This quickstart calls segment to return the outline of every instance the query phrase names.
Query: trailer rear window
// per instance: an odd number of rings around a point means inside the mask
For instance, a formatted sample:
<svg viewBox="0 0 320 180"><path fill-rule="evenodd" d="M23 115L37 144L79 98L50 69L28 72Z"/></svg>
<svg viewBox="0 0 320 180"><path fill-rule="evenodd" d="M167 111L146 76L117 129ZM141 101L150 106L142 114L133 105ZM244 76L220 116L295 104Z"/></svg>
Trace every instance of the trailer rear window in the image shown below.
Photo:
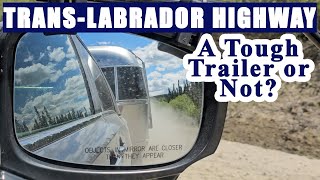
<svg viewBox="0 0 320 180"><path fill-rule="evenodd" d="M143 76L143 69L139 67L119 67L117 68L118 86L119 100L136 99L147 99L147 96L145 84Z"/></svg>

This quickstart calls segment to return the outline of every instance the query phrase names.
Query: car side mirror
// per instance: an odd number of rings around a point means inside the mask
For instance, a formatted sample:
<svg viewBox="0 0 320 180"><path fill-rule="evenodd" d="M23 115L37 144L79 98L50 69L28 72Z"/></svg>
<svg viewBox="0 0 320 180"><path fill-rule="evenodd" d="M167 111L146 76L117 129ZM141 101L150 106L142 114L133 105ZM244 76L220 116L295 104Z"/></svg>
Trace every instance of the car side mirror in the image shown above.
<svg viewBox="0 0 320 180"><path fill-rule="evenodd" d="M54 35L46 36L39 33L17 34L2 34L0 41L1 67L0 92L2 105L0 111L1 167L31 179L70 178L104 178L107 174L111 178L123 178L129 174L136 178L152 178L168 176L181 173L184 169L194 162L213 153L216 149L221 137L226 113L227 103L219 103L214 99L215 83L195 83L186 81L181 57L192 50L196 45L183 46L172 42L168 44L162 34L138 34L110 33L102 34ZM114 173L114 169L121 170L121 173ZM53 172L55 176L47 176ZM90 46L94 42L96 46Z"/></svg>

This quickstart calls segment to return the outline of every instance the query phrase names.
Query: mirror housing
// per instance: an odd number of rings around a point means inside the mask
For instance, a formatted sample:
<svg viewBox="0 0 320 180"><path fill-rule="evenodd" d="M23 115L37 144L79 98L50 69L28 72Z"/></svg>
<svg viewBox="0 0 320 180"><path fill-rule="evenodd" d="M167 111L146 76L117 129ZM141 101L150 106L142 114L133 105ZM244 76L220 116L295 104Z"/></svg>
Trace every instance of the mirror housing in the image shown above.
<svg viewBox="0 0 320 180"><path fill-rule="evenodd" d="M171 54L170 46L176 48L178 50L185 53L192 53L195 49L197 44L201 37L202 33L132 33L142 36L161 42L159 44L164 41L165 46L169 46L168 48L163 47L163 51ZM182 53L177 53L178 57L181 58ZM174 54L172 54L172 55L176 55Z"/></svg>

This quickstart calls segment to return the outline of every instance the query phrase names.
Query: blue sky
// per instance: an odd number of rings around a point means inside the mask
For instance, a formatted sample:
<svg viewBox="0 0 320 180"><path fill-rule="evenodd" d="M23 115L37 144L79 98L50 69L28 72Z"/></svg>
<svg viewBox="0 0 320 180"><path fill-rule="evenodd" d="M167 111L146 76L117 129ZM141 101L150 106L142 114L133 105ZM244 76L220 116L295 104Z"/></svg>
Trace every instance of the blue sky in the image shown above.
<svg viewBox="0 0 320 180"><path fill-rule="evenodd" d="M122 33L79 33L80 38L84 41L87 46L98 45L109 45L120 46L127 49L132 50L132 51L138 47L142 47L147 45L151 43L153 41L146 38L138 37L134 35L130 34Z"/></svg>

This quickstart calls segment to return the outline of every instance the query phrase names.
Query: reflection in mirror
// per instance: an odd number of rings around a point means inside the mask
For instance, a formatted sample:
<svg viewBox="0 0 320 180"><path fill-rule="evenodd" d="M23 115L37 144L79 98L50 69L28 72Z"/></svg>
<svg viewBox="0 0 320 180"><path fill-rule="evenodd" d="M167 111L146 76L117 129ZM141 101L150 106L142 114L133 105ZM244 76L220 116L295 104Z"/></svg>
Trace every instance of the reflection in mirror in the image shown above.
<svg viewBox="0 0 320 180"><path fill-rule="evenodd" d="M181 59L161 51L157 49L158 42L138 36L120 33L79 34L80 38L73 35L62 35L44 36L43 34L31 33L23 36L19 41L16 52L14 79L14 116L16 135L19 143L23 148L36 155L51 159L70 163L105 166L139 166L159 164L174 161L186 155L192 148L197 138L200 126L203 89L202 83L192 83L185 80L185 72Z"/></svg>

